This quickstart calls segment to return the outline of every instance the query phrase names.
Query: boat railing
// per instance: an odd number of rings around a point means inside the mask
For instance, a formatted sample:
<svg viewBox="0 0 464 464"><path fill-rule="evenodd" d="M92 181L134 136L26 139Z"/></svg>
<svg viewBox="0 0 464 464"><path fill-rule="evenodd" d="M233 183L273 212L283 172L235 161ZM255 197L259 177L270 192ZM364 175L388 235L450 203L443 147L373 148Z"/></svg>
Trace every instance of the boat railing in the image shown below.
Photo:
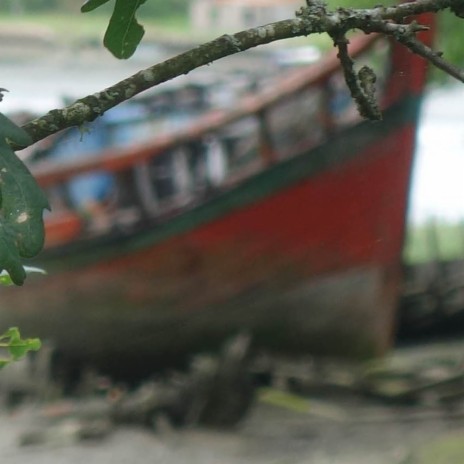
<svg viewBox="0 0 464 464"><path fill-rule="evenodd" d="M55 223L57 231L74 216L76 226L71 234L57 235L49 234L49 245L74 238L85 230L81 223L89 218L67 199L67 186L77 178L94 175L110 174L115 180L115 193L107 203L113 212L111 226L118 222L133 226L143 221L171 216L203 202L212 196L230 188L261 170L320 144L337 130L359 121L355 106L347 91L335 52L319 63L293 72L254 95L242 97L232 109L211 110L182 129L160 134L149 141L119 148L111 148L72 162L53 163L44 161L34 166L32 170L40 185L50 194L53 212L47 218L47 226L52 230ZM358 56L371 49L379 37L373 35L356 38L351 45L351 56ZM383 52L384 48L375 49L373 56Z"/></svg>

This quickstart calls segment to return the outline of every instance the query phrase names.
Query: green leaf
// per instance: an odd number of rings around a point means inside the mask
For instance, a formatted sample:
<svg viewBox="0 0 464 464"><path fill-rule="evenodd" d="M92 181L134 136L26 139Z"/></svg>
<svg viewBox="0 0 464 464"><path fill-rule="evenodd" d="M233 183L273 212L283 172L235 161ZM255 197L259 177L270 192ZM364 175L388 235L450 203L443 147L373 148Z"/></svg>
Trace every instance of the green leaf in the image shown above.
<svg viewBox="0 0 464 464"><path fill-rule="evenodd" d="M8 350L13 360L19 359L26 355L30 351L37 351L41 348L41 343L39 339L25 339L20 341L16 343L11 343Z"/></svg>
<svg viewBox="0 0 464 464"><path fill-rule="evenodd" d="M12 327L2 335L0 337L2 347L8 350L10 358L0 358L0 368L12 361L19 359L25 355L30 351L36 351L40 349L41 345L40 340L36 338L26 339L22 339L18 327Z"/></svg>
<svg viewBox="0 0 464 464"><path fill-rule="evenodd" d="M116 0L115 7L108 26L104 39L104 44L113 55L120 59L126 59L133 55L145 32L143 27L139 24L135 18L136 13L138 8L145 3L146 0Z"/></svg>
<svg viewBox="0 0 464 464"><path fill-rule="evenodd" d="M3 270L0 274L0 285L7 286L13 285L14 283L11 277L7 271ZM33 273L47 274L48 273L44 270L40 268L27 266L23 266L24 270L26 273L26 275Z"/></svg>
<svg viewBox="0 0 464 464"><path fill-rule="evenodd" d="M15 360L22 358L27 352L28 351L26 345L22 344L18 344L16 345L11 345L8 349L9 352L12 358Z"/></svg>
<svg viewBox="0 0 464 464"><path fill-rule="evenodd" d="M44 194L27 168L15 154L8 143L10 141L19 145L29 145L31 141L28 134L2 114L0 112L0 272L6 270L14 283L20 285L24 282L26 272L21 263L21 258L29 258L37 255L43 246L44 242L43 210L49 208L48 202Z"/></svg>
<svg viewBox="0 0 464 464"><path fill-rule="evenodd" d="M11 327L2 335L1 339L9 339L9 343L17 343L20 339L20 333L18 328L16 327Z"/></svg>
<svg viewBox="0 0 464 464"><path fill-rule="evenodd" d="M81 9L81 13L82 11L83 13L92 11L97 8L103 5L109 1L111 0L88 0L82 5Z"/></svg>

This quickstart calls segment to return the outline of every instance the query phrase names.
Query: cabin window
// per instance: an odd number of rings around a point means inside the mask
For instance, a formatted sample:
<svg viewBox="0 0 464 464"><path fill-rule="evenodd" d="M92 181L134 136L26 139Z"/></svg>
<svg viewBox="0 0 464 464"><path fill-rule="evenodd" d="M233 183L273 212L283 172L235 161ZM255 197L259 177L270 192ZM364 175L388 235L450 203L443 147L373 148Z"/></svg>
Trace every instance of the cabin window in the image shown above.
<svg viewBox="0 0 464 464"><path fill-rule="evenodd" d="M229 125L219 136L224 152L224 156L227 167L227 175L230 180L234 180L250 174L258 170L262 165L261 159L259 155L260 142L259 131L259 123L257 118L251 116L242 119Z"/></svg>
<svg viewBox="0 0 464 464"><path fill-rule="evenodd" d="M302 146L311 146L320 141L324 134L324 129L320 111L323 95L321 89L309 89L279 102L267 113L267 122L269 126L269 131L272 136L272 145L274 150L278 153L280 157L290 156L296 149ZM295 145L298 140L298 147Z"/></svg>

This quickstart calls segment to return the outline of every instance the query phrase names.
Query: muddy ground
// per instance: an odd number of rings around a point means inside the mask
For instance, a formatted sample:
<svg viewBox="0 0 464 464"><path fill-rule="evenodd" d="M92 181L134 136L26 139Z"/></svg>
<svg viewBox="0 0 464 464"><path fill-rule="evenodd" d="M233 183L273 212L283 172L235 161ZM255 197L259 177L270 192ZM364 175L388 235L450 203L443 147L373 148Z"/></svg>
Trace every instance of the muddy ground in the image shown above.
<svg viewBox="0 0 464 464"><path fill-rule="evenodd" d="M318 404L316 409L330 411L334 418L325 418L311 413L311 406L307 413L287 410L283 408L259 403L240 426L228 431L209 430L198 428L175 430L166 425L155 431L134 427L117 427L104 439L80 442L75 439L73 422L64 423L51 434L48 442L40 445L19 446L19 441L24 431L30 428L35 415L30 408L12 415L2 414L0 421L0 448L3 459L10 464L23 463L26 459L29 464L63 464L82 463L93 464L144 463L149 462L181 464L186 463L198 464L219 463L223 464L248 463L285 464L289 463L402 464L427 462L418 459L431 442L460 439L464 432L464 421L461 417L434 410L418 412L395 410L363 405L348 408L325 404Z"/></svg>
<svg viewBox="0 0 464 464"><path fill-rule="evenodd" d="M124 425L113 425L95 438L84 440L79 436L77 423L71 414L62 416L59 421L44 420L42 412L51 406L27 404L11 412L4 410L0 417L0 450L4 461L10 464L23 463L26 459L29 464L64 464L81 463L92 464L143 463L150 462L180 464L184 463L201 464L215 463L226 464L244 463L261 464L326 464L330 463L351 464L451 464L464 462L464 404L459 396L453 402L444 404L437 402L432 388L418 403L401 404L354 393L349 389L335 394L322 390L296 396L274 388L259 390L256 402L251 411L239 425L227 430L209 429L197 426L175 430L162 416L153 427L131 427ZM438 371L445 365L461 366L464 358L464 342L455 341L396 350L387 363L390 370L407 369L411 372L421 365ZM38 442L29 438L39 431L42 435ZM66 400L62 405L70 402L79 405L78 400Z"/></svg>

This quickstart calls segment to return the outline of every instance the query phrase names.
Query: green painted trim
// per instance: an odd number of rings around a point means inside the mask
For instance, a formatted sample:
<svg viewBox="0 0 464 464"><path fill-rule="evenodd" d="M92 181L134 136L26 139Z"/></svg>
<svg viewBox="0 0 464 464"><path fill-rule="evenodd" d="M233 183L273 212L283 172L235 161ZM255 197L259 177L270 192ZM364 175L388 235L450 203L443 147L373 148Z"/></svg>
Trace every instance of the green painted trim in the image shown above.
<svg viewBox="0 0 464 464"><path fill-rule="evenodd" d="M257 202L262 199L356 157L369 146L407 124L416 123L419 111L420 98L411 96L385 112L383 121L379 122L364 121L357 125L335 134L333 138L303 154L279 163L251 177L232 190L225 192L197 207L165 222L153 226L148 230L144 230L134 236L116 237L112 240L104 237L90 242L77 244L59 252L49 254L51 261L54 255L64 261L68 267L72 265L79 266L140 250L155 245L172 237L188 232L229 213ZM36 262L48 262L47 255Z"/></svg>

